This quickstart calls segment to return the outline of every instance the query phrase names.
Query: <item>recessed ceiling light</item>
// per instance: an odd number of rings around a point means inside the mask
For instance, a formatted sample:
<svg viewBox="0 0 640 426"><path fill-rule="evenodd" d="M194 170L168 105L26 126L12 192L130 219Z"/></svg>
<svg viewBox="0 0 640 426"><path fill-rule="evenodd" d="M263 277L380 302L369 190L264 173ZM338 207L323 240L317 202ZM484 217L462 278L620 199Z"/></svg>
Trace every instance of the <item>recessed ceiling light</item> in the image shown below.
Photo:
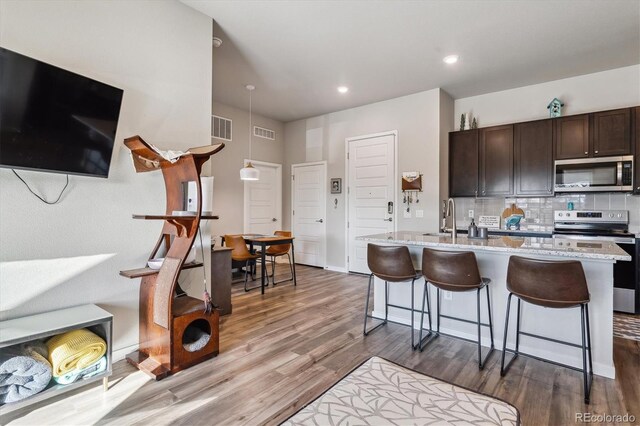
<svg viewBox="0 0 640 426"><path fill-rule="evenodd" d="M349 88L345 86L339 86L337 89L339 93L343 94L348 92L349 90Z"/></svg>
<svg viewBox="0 0 640 426"><path fill-rule="evenodd" d="M457 62L459 58L459 56L457 55L450 55L443 58L443 61L448 64L453 64Z"/></svg>

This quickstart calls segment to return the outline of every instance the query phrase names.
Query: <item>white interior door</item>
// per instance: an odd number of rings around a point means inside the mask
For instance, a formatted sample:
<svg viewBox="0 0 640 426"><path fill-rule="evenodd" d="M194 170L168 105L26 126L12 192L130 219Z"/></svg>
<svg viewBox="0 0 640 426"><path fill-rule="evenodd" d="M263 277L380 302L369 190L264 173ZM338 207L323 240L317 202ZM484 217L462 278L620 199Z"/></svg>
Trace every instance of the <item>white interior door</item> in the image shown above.
<svg viewBox="0 0 640 426"><path fill-rule="evenodd" d="M347 237L348 251L347 266L349 271L370 274L367 264L367 243L355 240L358 236L390 232L395 230L395 205L390 203L395 203L396 132L347 139L348 199L348 210Z"/></svg>
<svg viewBox="0 0 640 426"><path fill-rule="evenodd" d="M326 193L327 189L326 168L326 162L313 163L292 165L292 231L295 238L295 249L296 263L322 267L325 265L326 229Z"/></svg>
<svg viewBox="0 0 640 426"><path fill-rule="evenodd" d="M257 181L245 181L244 186L244 234L260 234L271 235L277 230L282 230L282 168L280 164L267 163L256 161L252 161L253 166L260 170L260 179Z"/></svg>

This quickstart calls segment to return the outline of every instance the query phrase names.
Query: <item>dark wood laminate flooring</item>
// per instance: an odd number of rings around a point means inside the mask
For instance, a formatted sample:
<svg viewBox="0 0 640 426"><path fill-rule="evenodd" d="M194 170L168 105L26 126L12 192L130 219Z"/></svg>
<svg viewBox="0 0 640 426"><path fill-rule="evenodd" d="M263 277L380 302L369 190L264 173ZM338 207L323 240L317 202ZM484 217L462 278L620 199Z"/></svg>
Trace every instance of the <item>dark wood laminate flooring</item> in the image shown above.
<svg viewBox="0 0 640 426"><path fill-rule="evenodd" d="M521 356L504 379L499 374L499 351L494 352L483 372L477 369L475 344L445 337L438 338L423 353L411 351L409 328L390 323L363 339L362 326L367 278L299 266L297 288L289 282L268 288L264 296L257 290L245 294L239 283L233 286L233 315L223 318L221 325L221 352L218 357L156 383L123 361L115 363L109 391L104 393L100 386L90 386L35 406L0 417L0 424L164 424L185 425L278 424L321 393L367 358L376 355L440 379L504 399L519 408L524 425L550 425L573 424L577 411L604 414L633 414L640 420L640 342L615 338L614 344L617 379L611 380L595 376L590 406L583 405L581 373Z"/></svg>

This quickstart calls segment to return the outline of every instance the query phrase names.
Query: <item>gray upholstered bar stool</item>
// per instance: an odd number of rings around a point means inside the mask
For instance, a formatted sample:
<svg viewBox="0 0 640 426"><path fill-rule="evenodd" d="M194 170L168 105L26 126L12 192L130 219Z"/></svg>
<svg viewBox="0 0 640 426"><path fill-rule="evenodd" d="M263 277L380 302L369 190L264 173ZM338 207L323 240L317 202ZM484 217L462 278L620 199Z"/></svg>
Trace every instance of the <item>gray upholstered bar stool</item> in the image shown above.
<svg viewBox="0 0 640 426"><path fill-rule="evenodd" d="M440 335L440 317L469 323L477 324L478 339L477 344L479 369L483 369L486 361L494 349L494 343L489 290L488 284L492 281L488 278L481 277L474 252L456 252L436 250L424 248L422 259L422 273L426 279L425 287L430 284L436 287L437 317L437 328L434 334L421 346L420 350L434 339ZM476 291L477 307L477 322L441 314L440 299L440 290L456 292ZM483 360L481 346L481 326L489 326L491 345ZM480 293L483 288L486 289L488 317L488 324L481 322L480 303ZM431 308L429 305L428 310L430 329L431 331ZM420 322L421 327L420 334L420 341L422 345L422 332L423 316Z"/></svg>
<svg viewBox="0 0 640 426"><path fill-rule="evenodd" d="M588 306L590 297L582 264L578 261L548 261L511 256L509 261L507 277L507 288L509 292L506 315L502 357L501 362L501 376L505 375L512 362L516 359L519 353L519 336L524 335L582 349L583 363L582 373L583 377L584 400L588 405L593 376ZM581 315L582 345L578 345L520 331L520 316L521 300L536 305L548 308L571 308L580 307ZM515 295L517 299L516 335L515 350L507 349L506 345L508 330L511 298ZM507 351L515 355L505 367L505 355ZM589 368L587 372L587 353ZM562 323L557 325L562 328Z"/></svg>
<svg viewBox="0 0 640 426"><path fill-rule="evenodd" d="M421 312L415 309L414 297L415 281L420 278L419 273L414 268L408 247L404 246L383 246L372 244L368 244L367 251L367 258L368 266L371 271L369 279L367 296L366 301L363 334L366 336L374 330L388 323L388 308L391 307L411 311L411 343L413 350L418 346L415 344L414 319L414 312ZM379 319L369 314L369 302L372 283L375 276L385 282L385 319L380 323L367 331L367 321L369 318L374 319ZM401 306L389 303L389 283L407 282L411 280L411 307ZM425 285L425 296L427 294Z"/></svg>

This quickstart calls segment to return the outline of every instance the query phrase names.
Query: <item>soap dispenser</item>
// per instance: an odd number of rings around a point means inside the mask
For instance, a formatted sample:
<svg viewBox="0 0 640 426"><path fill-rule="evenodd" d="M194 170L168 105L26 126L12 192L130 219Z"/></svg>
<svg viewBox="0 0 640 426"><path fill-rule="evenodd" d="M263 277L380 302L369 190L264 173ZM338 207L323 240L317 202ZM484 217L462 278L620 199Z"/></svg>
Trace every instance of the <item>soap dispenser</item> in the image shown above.
<svg viewBox="0 0 640 426"><path fill-rule="evenodd" d="M473 238L477 238L477 234L478 230L474 220L472 217L471 222L471 223L468 228L468 237Z"/></svg>

